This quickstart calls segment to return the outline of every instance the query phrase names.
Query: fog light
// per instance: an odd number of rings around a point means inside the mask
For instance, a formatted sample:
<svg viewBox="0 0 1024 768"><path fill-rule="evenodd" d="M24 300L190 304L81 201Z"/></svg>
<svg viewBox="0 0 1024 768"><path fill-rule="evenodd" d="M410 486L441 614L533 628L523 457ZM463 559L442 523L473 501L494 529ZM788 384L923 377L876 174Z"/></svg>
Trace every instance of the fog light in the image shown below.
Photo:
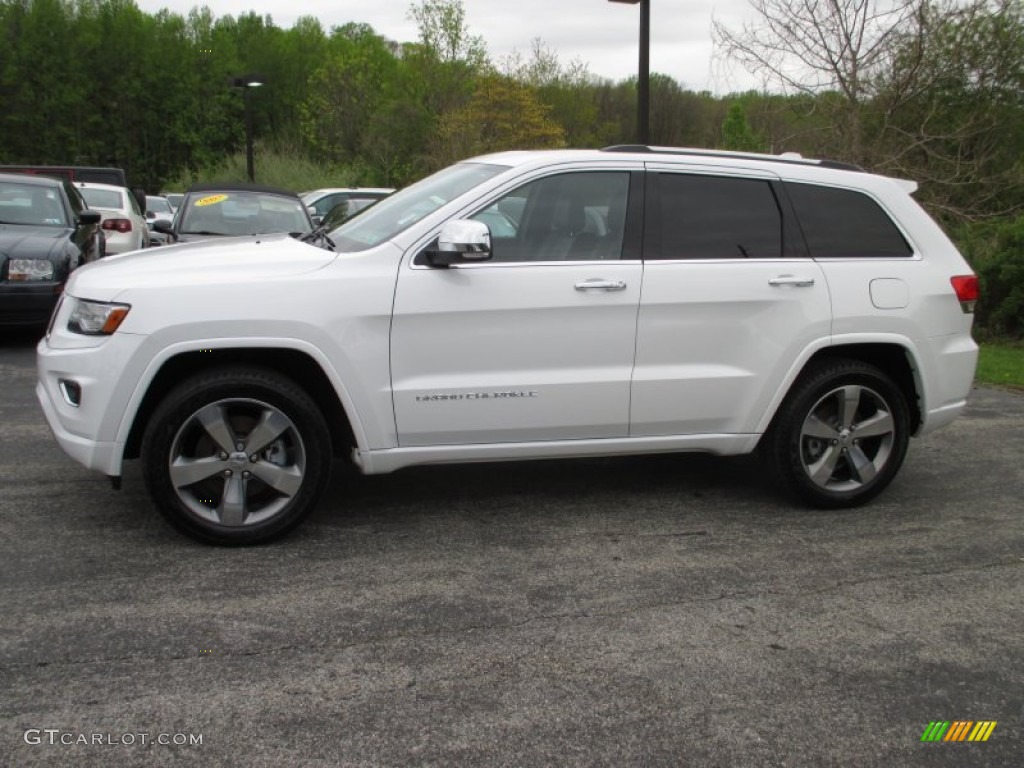
<svg viewBox="0 0 1024 768"><path fill-rule="evenodd" d="M81 387L77 382L66 379L59 379L58 382L63 397L68 404L76 408L80 406L81 400Z"/></svg>

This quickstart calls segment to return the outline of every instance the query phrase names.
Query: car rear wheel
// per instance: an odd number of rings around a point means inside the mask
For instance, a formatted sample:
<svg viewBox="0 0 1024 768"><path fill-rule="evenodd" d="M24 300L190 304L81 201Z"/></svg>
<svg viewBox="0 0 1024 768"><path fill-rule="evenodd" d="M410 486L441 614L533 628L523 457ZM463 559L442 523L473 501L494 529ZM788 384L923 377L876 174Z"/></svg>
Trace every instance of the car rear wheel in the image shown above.
<svg viewBox="0 0 1024 768"><path fill-rule="evenodd" d="M905 457L909 440L909 411L904 394L891 378L876 367L854 360L838 359L815 364L804 373L781 407L771 428L762 440L762 451L772 473L783 488L811 505L824 508L849 507L864 503L885 489L896 475Z"/></svg>
<svg viewBox="0 0 1024 768"><path fill-rule="evenodd" d="M196 375L170 392L153 414L142 441L143 477L156 507L175 528L196 540L225 545L262 543L280 537L298 525L314 508L330 476L330 438L319 410L308 394L291 380L272 371L237 366Z"/></svg>

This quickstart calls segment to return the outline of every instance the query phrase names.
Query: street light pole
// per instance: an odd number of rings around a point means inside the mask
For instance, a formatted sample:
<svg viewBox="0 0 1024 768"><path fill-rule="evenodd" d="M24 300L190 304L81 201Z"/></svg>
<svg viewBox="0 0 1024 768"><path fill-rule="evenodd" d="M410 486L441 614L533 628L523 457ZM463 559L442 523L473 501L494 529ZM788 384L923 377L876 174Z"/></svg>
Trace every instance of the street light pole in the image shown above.
<svg viewBox="0 0 1024 768"><path fill-rule="evenodd" d="M247 180L251 183L255 182L254 173L253 122L251 99L251 88L245 87L243 92L245 115L246 149Z"/></svg>
<svg viewBox="0 0 1024 768"><path fill-rule="evenodd" d="M650 40L650 0L608 0L614 2L627 4L640 5L639 64L638 73L637 141L644 146L649 143L649 94L650 72L649 62Z"/></svg>
<svg viewBox="0 0 1024 768"><path fill-rule="evenodd" d="M246 152L247 176L250 183L255 182L254 165L254 149L253 145L254 127L253 114L251 100L251 89L262 86L266 80L260 75L252 73L239 77L229 77L229 84L233 87L241 88L243 93L245 116Z"/></svg>

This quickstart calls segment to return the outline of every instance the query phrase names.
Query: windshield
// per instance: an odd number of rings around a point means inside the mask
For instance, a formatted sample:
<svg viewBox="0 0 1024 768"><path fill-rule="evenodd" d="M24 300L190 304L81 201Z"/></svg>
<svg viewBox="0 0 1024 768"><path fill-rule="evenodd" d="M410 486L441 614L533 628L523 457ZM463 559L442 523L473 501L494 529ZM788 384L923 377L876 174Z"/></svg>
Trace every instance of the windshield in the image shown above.
<svg viewBox="0 0 1024 768"><path fill-rule="evenodd" d="M192 234L232 236L298 232L307 233L312 229L308 214L298 198L253 191L228 190L224 192L206 191L189 195L179 213L178 233L184 235Z"/></svg>
<svg viewBox="0 0 1024 768"><path fill-rule="evenodd" d="M156 213L163 213L169 216L173 215L173 209L169 202L166 198L151 196L147 196L146 200L147 210Z"/></svg>
<svg viewBox="0 0 1024 768"><path fill-rule="evenodd" d="M438 172L376 203L328 233L339 252L354 252L366 250L390 239L462 194L506 170L508 166L474 163L461 163Z"/></svg>
<svg viewBox="0 0 1024 768"><path fill-rule="evenodd" d="M0 186L0 224L18 224L34 226L67 226L67 220L56 188L16 182L1 181Z"/></svg>
<svg viewBox="0 0 1024 768"><path fill-rule="evenodd" d="M124 208L122 196L118 191L93 188L88 188L82 187L79 190L88 205L92 208L115 209L119 210Z"/></svg>

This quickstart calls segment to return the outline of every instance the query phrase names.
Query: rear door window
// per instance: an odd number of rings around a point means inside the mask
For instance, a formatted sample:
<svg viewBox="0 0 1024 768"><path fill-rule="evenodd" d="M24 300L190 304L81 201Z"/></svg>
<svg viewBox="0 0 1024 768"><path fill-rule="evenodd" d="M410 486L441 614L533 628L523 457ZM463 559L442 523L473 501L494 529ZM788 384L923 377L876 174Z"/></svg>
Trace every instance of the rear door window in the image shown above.
<svg viewBox="0 0 1024 768"><path fill-rule="evenodd" d="M656 216L660 224L652 234L654 239L645 250L645 259L715 259L758 258L777 259L783 257L783 228L781 210L769 180L660 172L652 179L658 188Z"/></svg>

